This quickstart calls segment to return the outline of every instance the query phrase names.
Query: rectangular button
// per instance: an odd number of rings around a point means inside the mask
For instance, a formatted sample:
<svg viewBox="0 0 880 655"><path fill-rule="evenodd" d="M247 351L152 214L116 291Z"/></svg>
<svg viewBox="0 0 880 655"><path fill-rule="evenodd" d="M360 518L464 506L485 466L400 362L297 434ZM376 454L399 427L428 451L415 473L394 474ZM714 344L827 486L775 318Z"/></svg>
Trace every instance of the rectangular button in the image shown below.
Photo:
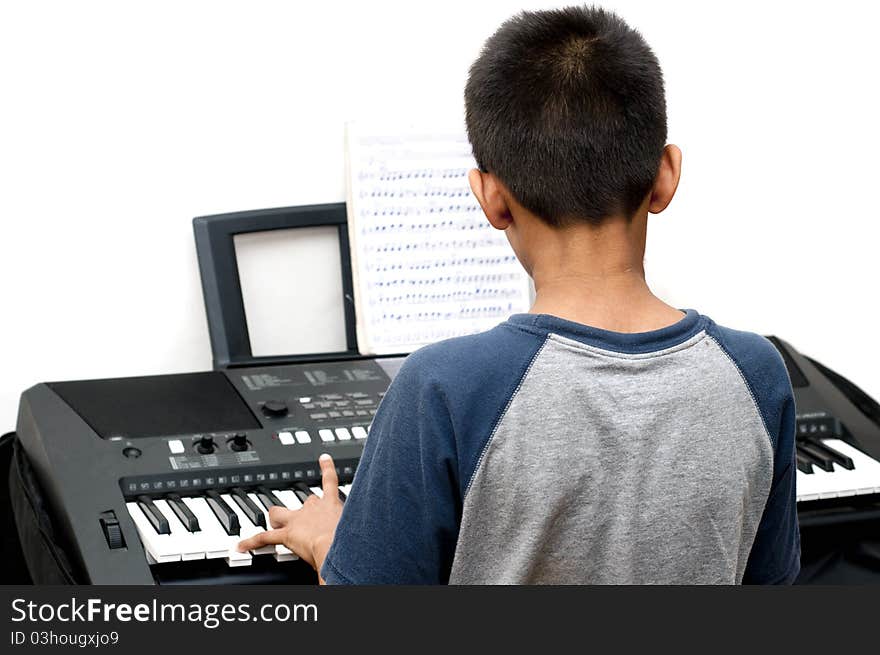
<svg viewBox="0 0 880 655"><path fill-rule="evenodd" d="M311 438L308 432L303 430L299 430L301 431L296 431L294 435L298 443L302 444L306 444L311 442Z"/></svg>
<svg viewBox="0 0 880 655"><path fill-rule="evenodd" d="M292 433L285 431L277 433L279 440L282 445L293 445L295 442L294 436Z"/></svg>
<svg viewBox="0 0 880 655"><path fill-rule="evenodd" d="M336 428L335 431L336 436L340 441L344 441L351 440L352 436L348 429L344 427L340 428Z"/></svg>
<svg viewBox="0 0 880 655"><path fill-rule="evenodd" d="M184 445L181 440L177 439L168 441L168 445L169 449L172 454L182 454L186 451Z"/></svg>
<svg viewBox="0 0 880 655"><path fill-rule="evenodd" d="M334 441L334 436L332 431L328 429L320 429L319 434L320 438L325 442L329 442Z"/></svg>
<svg viewBox="0 0 880 655"><path fill-rule="evenodd" d="M313 413L309 415L311 419L316 420L326 419L328 414L324 413Z"/></svg>
<svg viewBox="0 0 880 655"><path fill-rule="evenodd" d="M351 431L355 439L365 439L367 436L367 432L365 428L361 426L354 426Z"/></svg>

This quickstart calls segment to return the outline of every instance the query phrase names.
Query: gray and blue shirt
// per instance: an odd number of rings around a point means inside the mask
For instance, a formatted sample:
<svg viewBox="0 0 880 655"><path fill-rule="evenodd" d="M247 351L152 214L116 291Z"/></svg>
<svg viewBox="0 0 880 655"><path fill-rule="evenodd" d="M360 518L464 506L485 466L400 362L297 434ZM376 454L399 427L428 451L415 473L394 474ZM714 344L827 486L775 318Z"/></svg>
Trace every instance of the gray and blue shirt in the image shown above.
<svg viewBox="0 0 880 655"><path fill-rule="evenodd" d="M791 386L781 357L764 337L719 326L710 319L690 309L679 323L654 331L629 335L593 328L548 315L518 314L488 332L432 344L408 357L375 416L356 477L321 574L328 583L558 583L789 583L799 572L799 536L796 511L794 450L795 414Z"/></svg>

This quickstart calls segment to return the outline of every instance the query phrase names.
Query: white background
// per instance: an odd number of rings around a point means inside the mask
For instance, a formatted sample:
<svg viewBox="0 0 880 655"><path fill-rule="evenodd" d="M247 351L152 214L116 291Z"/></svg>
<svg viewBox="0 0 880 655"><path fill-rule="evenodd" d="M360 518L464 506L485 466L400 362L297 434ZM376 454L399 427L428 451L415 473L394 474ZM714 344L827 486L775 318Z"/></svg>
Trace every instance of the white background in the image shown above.
<svg viewBox="0 0 880 655"><path fill-rule="evenodd" d="M447 122L460 118L466 70L485 39L503 19L521 8L551 6L542 2L226 2L4 1L0 4L0 322L0 431L13 428L19 392L40 381L209 369L210 355L190 223L197 214L343 200L343 124L349 118ZM877 184L880 140L877 74L880 53L875 2L606 2L646 35L666 72L671 141L684 150L684 176L671 209L652 221L648 257L649 282L671 303L700 309L722 324L781 336L880 397L877 332L878 236Z"/></svg>

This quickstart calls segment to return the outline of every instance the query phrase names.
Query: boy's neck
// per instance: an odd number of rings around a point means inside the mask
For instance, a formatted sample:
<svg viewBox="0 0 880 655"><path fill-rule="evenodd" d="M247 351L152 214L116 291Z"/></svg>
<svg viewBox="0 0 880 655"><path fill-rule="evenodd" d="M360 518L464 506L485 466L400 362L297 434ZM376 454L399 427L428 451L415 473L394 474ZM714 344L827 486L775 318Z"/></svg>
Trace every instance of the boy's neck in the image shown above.
<svg viewBox="0 0 880 655"><path fill-rule="evenodd" d="M668 326L681 320L683 313L663 302L653 294L646 283L643 264L647 217L624 221L613 221L599 227L581 226L548 232L534 250L530 271L536 287L536 299L530 311L534 313L548 314L597 328L626 333L646 332Z"/></svg>

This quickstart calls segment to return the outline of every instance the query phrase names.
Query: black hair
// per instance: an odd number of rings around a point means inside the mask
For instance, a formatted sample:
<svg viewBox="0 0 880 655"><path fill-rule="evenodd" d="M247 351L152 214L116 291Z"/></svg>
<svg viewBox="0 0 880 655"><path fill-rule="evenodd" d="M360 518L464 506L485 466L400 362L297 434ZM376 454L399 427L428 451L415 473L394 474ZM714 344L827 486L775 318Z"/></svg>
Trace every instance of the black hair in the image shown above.
<svg viewBox="0 0 880 655"><path fill-rule="evenodd" d="M662 72L657 59L642 36L613 13L597 7L580 6L548 11L523 12L506 21L486 42L480 55L472 65L465 90L467 132L478 167L497 176L521 204L554 227L584 220L597 225L605 218L620 212L631 218L654 183L667 135L666 107Z"/></svg>

